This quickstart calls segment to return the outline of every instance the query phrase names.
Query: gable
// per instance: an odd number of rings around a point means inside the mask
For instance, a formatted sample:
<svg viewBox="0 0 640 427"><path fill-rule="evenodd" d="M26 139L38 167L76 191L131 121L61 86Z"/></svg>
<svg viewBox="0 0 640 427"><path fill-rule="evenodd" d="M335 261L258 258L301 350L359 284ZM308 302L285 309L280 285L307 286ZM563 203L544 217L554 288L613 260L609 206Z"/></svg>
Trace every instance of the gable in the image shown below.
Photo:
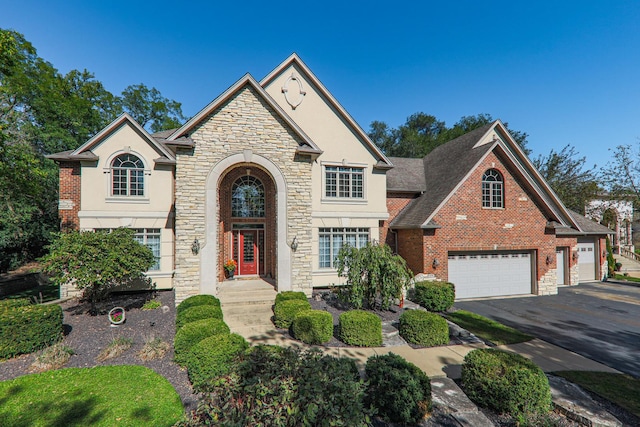
<svg viewBox="0 0 640 427"><path fill-rule="evenodd" d="M270 96L312 139L326 154L322 157L332 161L340 161L344 159L356 159L378 168L387 169L391 167L391 163L369 138L363 130L297 56L293 54L260 82Z"/></svg>

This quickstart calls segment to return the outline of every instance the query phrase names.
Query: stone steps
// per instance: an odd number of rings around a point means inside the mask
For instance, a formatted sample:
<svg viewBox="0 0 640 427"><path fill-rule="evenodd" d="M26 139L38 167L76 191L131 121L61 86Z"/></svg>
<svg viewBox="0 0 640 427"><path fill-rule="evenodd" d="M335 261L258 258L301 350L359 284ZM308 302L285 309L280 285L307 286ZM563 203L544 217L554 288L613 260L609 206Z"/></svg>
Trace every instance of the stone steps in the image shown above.
<svg viewBox="0 0 640 427"><path fill-rule="evenodd" d="M253 334L258 335L263 335L275 329L271 319L273 315L272 307L275 303L276 291L272 286L261 280L239 280L237 281L227 281L221 284L218 293L225 321L232 332L241 334L246 337Z"/></svg>

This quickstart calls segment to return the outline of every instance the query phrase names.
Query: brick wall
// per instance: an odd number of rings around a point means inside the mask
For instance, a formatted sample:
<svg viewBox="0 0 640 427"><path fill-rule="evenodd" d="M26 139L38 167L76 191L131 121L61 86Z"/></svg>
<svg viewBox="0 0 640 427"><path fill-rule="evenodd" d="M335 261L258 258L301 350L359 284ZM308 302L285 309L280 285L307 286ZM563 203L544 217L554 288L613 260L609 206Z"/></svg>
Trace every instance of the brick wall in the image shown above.
<svg viewBox="0 0 640 427"><path fill-rule="evenodd" d="M379 241L388 244L394 252L398 251L396 244L396 235L390 231L388 226L390 221L398 215L416 196L412 193L389 192L387 195L386 203L389 214L389 219L381 222L379 232Z"/></svg>
<svg viewBox="0 0 640 427"><path fill-rule="evenodd" d="M59 214L61 222L61 231L76 230L79 228L79 220L78 215L81 205L81 168L79 162L60 162L59 167Z"/></svg>

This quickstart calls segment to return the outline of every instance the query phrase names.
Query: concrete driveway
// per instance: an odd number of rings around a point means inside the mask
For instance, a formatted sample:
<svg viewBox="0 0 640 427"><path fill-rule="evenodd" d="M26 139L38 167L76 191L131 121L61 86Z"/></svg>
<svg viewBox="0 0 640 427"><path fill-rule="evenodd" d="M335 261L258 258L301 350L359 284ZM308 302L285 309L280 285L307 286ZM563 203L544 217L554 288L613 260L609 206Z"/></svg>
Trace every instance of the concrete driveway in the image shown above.
<svg viewBox="0 0 640 427"><path fill-rule="evenodd" d="M525 297L456 302L454 307L474 312L515 328L636 377L640 377L640 287L603 282L559 288L559 294L553 296Z"/></svg>

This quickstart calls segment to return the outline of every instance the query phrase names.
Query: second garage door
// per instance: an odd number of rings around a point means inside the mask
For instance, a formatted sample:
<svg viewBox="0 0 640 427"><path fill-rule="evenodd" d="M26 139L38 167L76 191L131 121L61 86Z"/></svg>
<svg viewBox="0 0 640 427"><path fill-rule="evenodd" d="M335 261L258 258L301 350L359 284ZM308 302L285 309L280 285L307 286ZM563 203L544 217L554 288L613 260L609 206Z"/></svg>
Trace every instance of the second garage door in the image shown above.
<svg viewBox="0 0 640 427"><path fill-rule="evenodd" d="M456 299L531 294L532 292L532 264L531 253L527 252L513 253L501 253L449 254L448 260L449 281L455 285Z"/></svg>

